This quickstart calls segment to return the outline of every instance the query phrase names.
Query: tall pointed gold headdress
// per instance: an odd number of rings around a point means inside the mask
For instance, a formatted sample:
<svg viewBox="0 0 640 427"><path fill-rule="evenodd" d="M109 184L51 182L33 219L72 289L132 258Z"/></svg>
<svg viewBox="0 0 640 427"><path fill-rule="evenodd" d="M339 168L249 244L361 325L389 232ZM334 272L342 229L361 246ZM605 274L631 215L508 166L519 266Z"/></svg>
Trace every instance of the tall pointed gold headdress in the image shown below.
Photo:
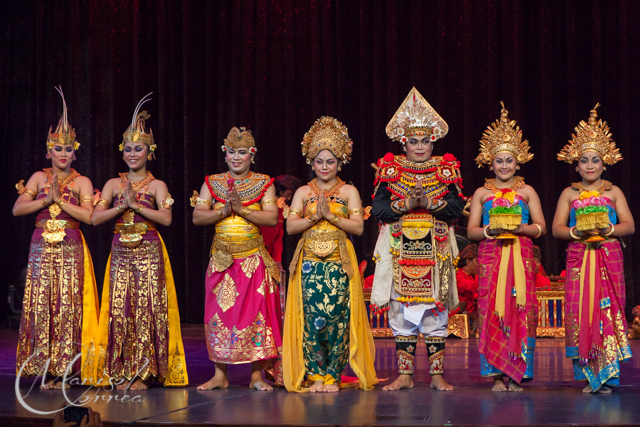
<svg viewBox="0 0 640 427"><path fill-rule="evenodd" d="M386 127L386 133L390 139L401 142L403 146L410 137L420 137L428 136L433 143L438 139L443 138L448 132L448 125L418 91L414 86Z"/></svg>
<svg viewBox="0 0 640 427"><path fill-rule="evenodd" d="M236 149L241 148L245 148L249 149L252 154L257 153L257 149L255 146L255 141L251 131L243 127L233 127L230 131L227 137L224 141L224 144L221 148L223 152L226 152L228 148Z"/></svg>
<svg viewBox="0 0 640 427"><path fill-rule="evenodd" d="M484 164L492 164L493 160L498 153L503 152L508 152L512 154L518 163L522 164L527 162L534 157L533 153L529 153L529 145L528 140L522 141L522 132L516 124L516 120L509 120L508 115L508 110L506 110L502 101L500 101L502 107L500 119L490 125L484 133L480 142L480 153L475 159L479 168Z"/></svg>
<svg viewBox="0 0 640 427"><path fill-rule="evenodd" d="M140 111L141 106L145 103L151 100L149 97L152 93L152 92L144 96L137 105L133 115L131 123L123 135L123 140L119 147L120 152L124 150L124 144L128 142L134 143L139 142L144 143L149 146L149 150L148 159L156 158L154 153L157 147L154 141L153 133L150 128L148 133L145 132L145 121L151 116L145 111Z"/></svg>
<svg viewBox="0 0 640 427"><path fill-rule="evenodd" d="M302 153L306 158L307 163L311 164L320 151L325 150L329 150L341 163L341 165L347 164L351 159L352 149L353 143L348 134L348 129L338 120L329 116L321 116L305 134L301 143L302 147Z"/></svg>
<svg viewBox="0 0 640 427"><path fill-rule="evenodd" d="M557 154L557 159L569 163L579 160L583 153L590 150L597 152L605 164L612 165L623 159L615 143L612 139L612 135L609 130L608 124L601 119L597 120L598 115L596 110L600 106L599 102L590 112L590 117L587 122L582 121L574 128L575 132L568 144Z"/></svg>
<svg viewBox="0 0 640 427"><path fill-rule="evenodd" d="M76 134L74 128L71 127L68 121L67 106L62 90L61 87L53 87L57 90L61 97L63 102L63 113L56 128L55 132L51 133L52 127L49 130L47 140L47 149L50 150L57 143L65 145L72 145L75 151L79 148L80 144L76 139Z"/></svg>

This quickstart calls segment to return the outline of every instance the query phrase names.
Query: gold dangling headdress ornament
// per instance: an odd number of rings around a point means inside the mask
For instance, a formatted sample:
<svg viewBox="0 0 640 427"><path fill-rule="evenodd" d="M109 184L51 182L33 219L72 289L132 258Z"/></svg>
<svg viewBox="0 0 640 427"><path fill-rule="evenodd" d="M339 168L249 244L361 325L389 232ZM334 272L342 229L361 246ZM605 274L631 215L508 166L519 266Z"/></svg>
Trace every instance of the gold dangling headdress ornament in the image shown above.
<svg viewBox="0 0 640 427"><path fill-rule="evenodd" d="M595 107L590 111L590 117L587 122L581 121L575 129L575 132L568 144L564 146L557 156L558 160L564 161L568 163L572 163L579 160L583 153L590 150L598 153L604 163L608 165L612 165L623 159L615 143L612 139L612 135L609 130L608 124L601 119L597 120L598 115L596 110L600 105L598 102Z"/></svg>
<svg viewBox="0 0 640 427"><path fill-rule="evenodd" d="M140 109L143 104L152 100L148 97L154 92L150 92L142 98L137 105L133 115L131 123L123 135L123 140L119 147L120 152L124 150L124 144L128 142L133 143L141 142L149 146L149 150L148 159L156 158L154 153L157 147L154 141L153 133L150 128L148 133L145 132L145 122L150 116L146 110L140 112Z"/></svg>
<svg viewBox="0 0 640 427"><path fill-rule="evenodd" d="M51 133L52 127L49 130L47 140L47 149L50 150L57 143L65 145L72 145L75 151L79 148L80 144L76 139L76 134L74 129L70 125L68 121L68 115L66 102L62 91L61 87L53 87L57 90L61 97L63 102L63 113L56 128L55 132Z"/></svg>
<svg viewBox="0 0 640 427"><path fill-rule="evenodd" d="M522 132L516 124L516 120L509 120L508 115L508 110L506 110L502 101L500 103L502 107L500 119L490 125L484 133L480 142L480 153L475 159L479 168L484 164L491 165L497 154L501 152L508 152L513 155L517 163L524 164L534 157L533 153L529 153L529 145L528 140L522 141Z"/></svg>
<svg viewBox="0 0 640 427"><path fill-rule="evenodd" d="M438 139L443 138L448 132L448 125L418 91L414 86L386 127L386 133L390 139L400 142L404 145L411 137L421 137L428 136L430 141L434 142Z"/></svg>
<svg viewBox="0 0 640 427"><path fill-rule="evenodd" d="M338 120L329 116L321 116L305 134L301 143L302 147L302 153L306 158L307 164L311 164L320 151L327 149L344 165L348 163L351 159L353 143L348 134L348 129Z"/></svg>
<svg viewBox="0 0 640 427"><path fill-rule="evenodd" d="M230 131L227 137L224 141L224 145L220 147L224 153L230 148L235 150L241 148L246 148L253 154L257 153L257 148L255 146L255 141L251 131L244 127L233 127Z"/></svg>

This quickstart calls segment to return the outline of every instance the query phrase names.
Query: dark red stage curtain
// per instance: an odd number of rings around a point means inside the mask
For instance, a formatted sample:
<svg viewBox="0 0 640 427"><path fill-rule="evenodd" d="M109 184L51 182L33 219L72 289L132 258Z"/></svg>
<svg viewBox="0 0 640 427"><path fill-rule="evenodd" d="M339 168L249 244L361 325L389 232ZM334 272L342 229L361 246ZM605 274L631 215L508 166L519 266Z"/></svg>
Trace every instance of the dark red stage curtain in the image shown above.
<svg viewBox="0 0 640 427"><path fill-rule="evenodd" d="M26 264L33 218L12 218L13 184L50 163L45 160L45 140L49 126L57 124L62 105L52 86L62 84L70 108L69 115L82 146L73 167L91 178L96 188L126 169L117 148L138 99L153 90L153 101L146 106L157 143L157 159L148 168L167 184L175 200L173 226L160 229L167 243L175 273L183 321L202 322L205 272L213 230L193 227L188 199L193 189L199 189L205 175L225 170L220 145L231 126L248 126L254 131L259 150L255 170L273 175L288 173L307 179L309 170L300 153L300 140L320 115L334 115L346 124L355 143L354 159L340 174L359 188L364 201L369 204L374 174L370 164L389 151L400 152L400 147L385 136L385 125L414 84L451 126L448 136L437 143L435 154L454 153L461 161L467 197L490 175L474 164L482 131L498 117L502 99L531 143L535 158L519 171L540 195L549 227L561 189L578 179L573 167L554 159L579 121L588 118L589 110L599 101L601 117L608 121L625 160L610 169L610 179L624 191L635 214L640 212L640 188L632 183L640 178L631 172L640 162L635 144L640 138L637 121L640 112L640 3L633 1L527 1L523 0L431 1L340 1L282 0L256 1L93 0L3 1L0 7L0 123L3 151L1 196L3 248L0 260L3 290ZM637 278L640 233L626 241L627 309L640 303L640 282ZM98 279L102 279L110 247L111 227L82 227L93 254ZM538 240L547 272L558 273L563 269L566 243L554 240L550 234ZM373 250L377 233L376 224L369 220L363 237L354 239L360 257Z"/></svg>

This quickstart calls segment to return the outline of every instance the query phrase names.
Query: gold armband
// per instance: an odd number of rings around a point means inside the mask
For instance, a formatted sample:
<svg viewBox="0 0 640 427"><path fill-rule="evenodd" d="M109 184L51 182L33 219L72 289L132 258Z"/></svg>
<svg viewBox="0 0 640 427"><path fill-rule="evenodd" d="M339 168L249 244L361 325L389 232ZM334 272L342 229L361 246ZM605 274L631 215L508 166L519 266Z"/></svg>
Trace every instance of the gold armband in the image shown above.
<svg viewBox="0 0 640 427"><path fill-rule="evenodd" d="M262 206L277 205L277 199L273 198L275 199L271 199L267 200L261 202Z"/></svg>
<svg viewBox="0 0 640 427"><path fill-rule="evenodd" d="M28 189L25 189L23 193L23 194L27 194L33 198L34 200L36 197L36 192L32 190Z"/></svg>
<svg viewBox="0 0 640 427"><path fill-rule="evenodd" d="M83 196L80 200L80 203L86 202L89 201L89 202L93 201L93 196L91 195L85 195L87 196Z"/></svg>
<svg viewBox="0 0 640 427"><path fill-rule="evenodd" d="M199 193L198 192L194 190L193 193L192 197L190 199L190 205L191 207L195 207L198 205L206 205L210 207L212 203L212 202L206 199L202 198L199 197Z"/></svg>
<svg viewBox="0 0 640 427"><path fill-rule="evenodd" d="M300 217L302 217L302 215L301 211L294 208L291 208L289 212L289 215L294 214Z"/></svg>
<svg viewBox="0 0 640 427"><path fill-rule="evenodd" d="M354 209L348 210L348 214L349 216L354 215L363 215L364 213L364 209L360 208L358 208Z"/></svg>
<svg viewBox="0 0 640 427"><path fill-rule="evenodd" d="M96 203L96 207L97 205L101 205L105 207L105 208L109 208L110 206L110 202L104 199L98 199L100 200Z"/></svg>
<svg viewBox="0 0 640 427"><path fill-rule="evenodd" d="M171 207L174 203L174 200L170 194L168 192L164 200L160 203L160 207L163 208L167 209Z"/></svg>

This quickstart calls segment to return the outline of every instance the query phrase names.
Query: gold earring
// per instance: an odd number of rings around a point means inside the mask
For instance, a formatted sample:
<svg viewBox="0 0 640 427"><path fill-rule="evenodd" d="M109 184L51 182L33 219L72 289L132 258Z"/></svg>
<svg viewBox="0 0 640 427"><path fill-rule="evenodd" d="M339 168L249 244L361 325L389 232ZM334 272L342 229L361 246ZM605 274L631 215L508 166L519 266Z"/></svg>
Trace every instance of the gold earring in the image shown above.
<svg viewBox="0 0 640 427"><path fill-rule="evenodd" d="M491 171L493 171L493 166L490 166L489 169Z"/></svg>
<svg viewBox="0 0 640 427"><path fill-rule="evenodd" d="M577 166L575 169L576 172L579 172L579 168Z"/></svg>
<svg viewBox="0 0 640 427"><path fill-rule="evenodd" d="M49 153L46 154L46 159L51 159L51 154Z"/></svg>
<svg viewBox="0 0 640 427"><path fill-rule="evenodd" d="M253 157L251 159L251 163L254 164L255 164L255 161Z"/></svg>
<svg viewBox="0 0 640 427"><path fill-rule="evenodd" d="M340 171L341 171L341 166L338 166L337 170Z"/></svg>
<svg viewBox="0 0 640 427"><path fill-rule="evenodd" d="M520 166L518 166L520 165L516 166L516 170L520 170Z"/></svg>
<svg viewBox="0 0 640 427"><path fill-rule="evenodd" d="M602 167L604 168L602 169L606 171L608 169L606 167Z"/></svg>
<svg viewBox="0 0 640 427"><path fill-rule="evenodd" d="M150 161L152 160L152 154L148 154L147 158L149 162Z"/></svg>

